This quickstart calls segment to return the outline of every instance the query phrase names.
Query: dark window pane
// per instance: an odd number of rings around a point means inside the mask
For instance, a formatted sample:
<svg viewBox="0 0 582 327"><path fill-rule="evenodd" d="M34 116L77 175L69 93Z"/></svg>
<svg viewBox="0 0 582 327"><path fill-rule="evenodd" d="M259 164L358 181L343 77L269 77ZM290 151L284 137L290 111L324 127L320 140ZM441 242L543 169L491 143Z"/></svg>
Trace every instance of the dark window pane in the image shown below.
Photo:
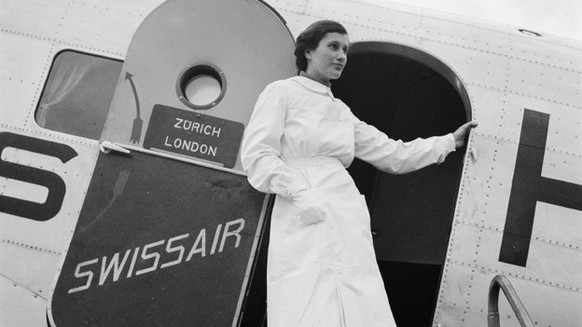
<svg viewBox="0 0 582 327"><path fill-rule="evenodd" d="M65 51L57 54L50 71L49 76L38 105L35 117L37 123L42 127L53 130L97 140L101 135L122 66L121 61L70 51Z"/></svg>

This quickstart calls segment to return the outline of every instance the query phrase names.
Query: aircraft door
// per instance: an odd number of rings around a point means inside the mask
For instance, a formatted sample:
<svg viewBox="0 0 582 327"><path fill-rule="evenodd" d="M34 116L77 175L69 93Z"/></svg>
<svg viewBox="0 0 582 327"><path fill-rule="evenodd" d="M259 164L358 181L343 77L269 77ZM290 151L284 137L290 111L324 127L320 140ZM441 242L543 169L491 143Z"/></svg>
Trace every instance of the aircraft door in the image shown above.
<svg viewBox="0 0 582 327"><path fill-rule="evenodd" d="M152 150L236 170L241 171L238 149L244 126L250 118L257 96L267 84L275 80L295 75L293 38L279 16L263 3L259 1L242 1L181 0L166 2L151 13L140 26L132 39L101 137L101 141L108 141Z"/></svg>
<svg viewBox="0 0 582 327"><path fill-rule="evenodd" d="M269 82L295 75L292 37L281 18L261 1L176 0L163 3L148 16L137 30L130 44L101 138L101 149L80 216L53 292L49 312L49 321L56 326L100 325L104 326L153 325L236 326L239 322L267 210L268 199L249 185L241 168L238 152L244 129L250 118L256 97Z"/></svg>
<svg viewBox="0 0 582 327"><path fill-rule="evenodd" d="M376 254L396 322L400 326L426 326L431 324L432 314L438 291L440 276L450 233L462 165L463 151L459 150L450 154L443 164L430 166L418 171L403 175L394 175L381 172L365 162L355 160L349 170L359 189L366 197L371 214L371 223ZM375 42L352 43L348 64L341 78L333 84L334 94L348 104L356 116L387 134L390 138L410 141L418 137L427 137L451 133L467 119L466 109L469 102L463 90L455 89L454 76L447 73L446 66L430 56L412 48L394 44Z"/></svg>

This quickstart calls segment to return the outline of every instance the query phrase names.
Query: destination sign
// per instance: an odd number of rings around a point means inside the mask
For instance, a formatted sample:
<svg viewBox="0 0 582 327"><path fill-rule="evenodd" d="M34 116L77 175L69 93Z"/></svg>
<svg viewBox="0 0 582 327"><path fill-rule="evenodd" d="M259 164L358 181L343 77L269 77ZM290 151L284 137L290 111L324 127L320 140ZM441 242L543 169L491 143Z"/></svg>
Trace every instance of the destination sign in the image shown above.
<svg viewBox="0 0 582 327"><path fill-rule="evenodd" d="M153 109L143 146L147 149L156 149L201 159L222 164L225 168L232 168L235 164L244 129L244 124L237 122L157 104Z"/></svg>

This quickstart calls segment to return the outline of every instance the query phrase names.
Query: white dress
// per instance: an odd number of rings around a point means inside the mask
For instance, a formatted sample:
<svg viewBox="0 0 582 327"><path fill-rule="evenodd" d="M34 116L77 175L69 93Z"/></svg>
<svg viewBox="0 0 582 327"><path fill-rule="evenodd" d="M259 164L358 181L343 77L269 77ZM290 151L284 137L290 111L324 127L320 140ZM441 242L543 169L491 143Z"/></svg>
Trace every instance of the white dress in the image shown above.
<svg viewBox="0 0 582 327"><path fill-rule="evenodd" d="M359 192L346 170L355 156L386 172L395 173L406 173L444 160L447 154L456 148L453 135L420 139L406 143L389 139L386 135L356 118L341 100L334 98L328 87L301 75L269 84L259 97L241 145L241 160L251 185L260 191L277 194L272 214L267 272L267 307L269 327L329 326L334 327L342 326L353 327L395 326L384 286L375 257L370 227L370 218L364 197Z"/></svg>

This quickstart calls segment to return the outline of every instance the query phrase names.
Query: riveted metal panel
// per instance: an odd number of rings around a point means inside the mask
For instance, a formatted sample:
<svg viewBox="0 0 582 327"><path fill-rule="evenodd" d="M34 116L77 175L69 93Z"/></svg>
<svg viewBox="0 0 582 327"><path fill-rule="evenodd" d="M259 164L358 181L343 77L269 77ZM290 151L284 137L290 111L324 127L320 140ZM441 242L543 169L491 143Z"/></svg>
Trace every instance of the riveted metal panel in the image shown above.
<svg viewBox="0 0 582 327"><path fill-rule="evenodd" d="M289 16L291 14L299 15L304 14L306 8L307 2L305 1L281 0L274 0L267 3L272 6L281 14L285 17L286 22L289 24L290 21Z"/></svg>
<svg viewBox="0 0 582 327"><path fill-rule="evenodd" d="M458 73L462 81L468 85L474 85L482 87L491 88L495 90L503 90L507 85L507 58L498 54L490 52L484 52L478 49L455 44L453 45L432 40L423 40L421 47L430 53L433 53L447 63L452 69ZM471 72L470 74L465 72Z"/></svg>
<svg viewBox="0 0 582 327"><path fill-rule="evenodd" d="M541 99L514 93L509 91L505 105L508 109L504 116L507 123L503 125L503 130L507 138L514 140L518 140L520 136L524 109L529 109L548 114L550 115L548 135L546 147L550 150L546 155L546 160L552 157L550 153L558 153L569 154L574 158L580 158L582 154L582 110L574 107L565 106ZM569 174L575 173L575 169L570 169ZM549 168L548 165L544 165L544 169ZM579 183L580 179L576 179Z"/></svg>
<svg viewBox="0 0 582 327"><path fill-rule="evenodd" d="M563 108L561 111L550 115L549 130L546 146L542 176L582 185L582 110L570 108Z"/></svg>
<svg viewBox="0 0 582 327"><path fill-rule="evenodd" d="M364 27L356 25L352 25L346 24L345 26L349 29L350 37L350 42L371 42L375 41L398 44L406 46L414 46L417 42L417 38L409 34L395 33L389 31L381 30L369 30Z"/></svg>
<svg viewBox="0 0 582 327"><path fill-rule="evenodd" d="M549 145L546 151L546 155L544 160L544 164L542 172L542 176L549 178L565 181L576 184L582 185L582 157L579 151L577 154L559 150L552 149Z"/></svg>
<svg viewBox="0 0 582 327"><path fill-rule="evenodd" d="M472 136L475 147L475 161L471 160L467 165L465 173L467 176L463 181L460 188L455 221L459 223L486 227L495 230L503 230L508 200L508 194L511 184L512 172L504 168L505 165L515 163L515 157L510 154L517 152L517 145L507 141L476 133ZM451 241L455 241L455 235L451 235Z"/></svg>
<svg viewBox="0 0 582 327"><path fill-rule="evenodd" d="M538 202L535 209L526 267L499 261L508 221L508 204L513 188L515 169L523 169L516 166L517 149L531 142L521 134L524 124L531 124L525 117L525 109L514 108L519 99L529 100L531 104L542 104L546 102L526 97L514 97L510 98L507 114L501 126L506 135L489 134L491 122L486 122L485 129L477 129L473 135L470 147L474 147L477 156L469 156L460 190L456 214L452 231L434 324L446 326L461 325L469 321L474 325L480 321L478 315L486 311L485 301L489 282L494 275L501 274L515 278L523 285L517 292L534 320L543 325L551 324L565 312L575 312L580 305L580 295L582 288L582 265L577 258L581 255L580 238L577 226L582 226L582 212L574 209ZM561 178L569 183L577 183L581 162L575 153L562 153L548 147L537 150L546 152L540 178ZM564 114L564 108L554 105L549 110L548 140L552 138L552 133L559 136L551 121ZM570 314L561 324L576 325L580 318ZM578 134L570 129L564 137L573 139ZM552 299L551 305L545 305L546 301L535 301L540 298ZM513 315L509 309L506 320L511 323ZM563 130L574 122L561 122ZM564 144L563 139L559 138L554 143ZM544 133L536 128L535 133ZM554 192L548 189L539 192ZM546 114L535 111L540 115Z"/></svg>
<svg viewBox="0 0 582 327"><path fill-rule="evenodd" d="M56 272L60 264L62 252L66 247L61 244L60 248L56 243L65 241L69 239L69 235L59 232L52 237L64 237L64 239L47 242L44 240L34 240L32 236L46 237L44 234L32 232L33 235L20 236L1 235L0 252L0 260L6 267L2 268L3 277L17 285L10 289L8 293L3 293L3 298L14 292L18 292L17 288L21 287L38 296L46 300L51 294L51 287L56 275L46 272L49 271ZM2 224L4 229L8 227L13 228L22 226ZM55 224L51 224L50 229L54 230Z"/></svg>
<svg viewBox="0 0 582 327"><path fill-rule="evenodd" d="M498 274L504 274L508 277L535 324L542 326L554 326L557 318L563 326L577 326L582 319L582 315L578 309L580 302L580 291L566 291L555 286L535 278L527 277L488 267L454 261L450 261L446 265L443 273L447 276L447 280L452 282L443 282L433 326L439 325L444 327L455 326L462 326L487 327L487 291L491 280ZM500 319L502 326L520 326L506 299L501 294L499 302Z"/></svg>
<svg viewBox="0 0 582 327"><path fill-rule="evenodd" d="M357 21L349 20L342 16L329 16L318 12L306 16L304 15L290 15L294 18L287 21L289 27L293 34L297 35L307 28L309 25L318 20L327 19L336 19L347 29L351 43L358 42L377 41L401 44L411 46L415 44L417 39L415 36L409 33L398 33L380 25L373 28L361 24ZM321 16L316 16L317 13Z"/></svg>
<svg viewBox="0 0 582 327"><path fill-rule="evenodd" d="M571 250L574 252L565 251L571 253L571 259L576 260L578 265L581 261L574 259L579 256L582 249L582 233L579 232L582 230L582 220L579 211L563 207L553 205L542 202L538 202L536 206L536 215L534 223L534 228L532 238L545 244L549 244ZM582 289L582 276L578 276L577 285L577 289ZM570 226L565 229L564 226ZM550 266L548 269L552 269Z"/></svg>
<svg viewBox="0 0 582 327"><path fill-rule="evenodd" d="M437 305L435 315L433 322L433 327L438 325L446 327L469 325L476 327L486 326L486 318L475 319L475 316L486 317L486 311L482 308L475 308L473 304L478 298L482 302L486 303L485 299L482 295L482 289L486 288L486 284L475 282L476 275L483 273L471 267L451 263L446 263L442 274L446 277L441 283L441 293Z"/></svg>
<svg viewBox="0 0 582 327"><path fill-rule="evenodd" d="M21 171L34 170L40 183L50 178L62 180L65 192L61 195L62 204L54 216L40 219L36 216L42 215L43 203L48 200L49 193L57 191L45 186L11 178L0 177L0 196L20 199L28 202L28 209L16 211L10 202L3 204L0 216L0 263L2 263L2 275L13 282L14 287L2 292L2 298L9 298L15 302L35 303L37 298L43 300L44 304L40 313L43 318L47 300L51 293L54 280L58 272L58 267L67 248L83 202L96 159L97 145L77 144L68 144L57 138L46 135L41 139L37 135L28 133L24 134L7 131L2 128L0 132L0 139L7 145L2 152L2 161L18 165L4 170L3 174L13 175ZM29 314L15 314L11 319L2 321L14 321L16 325L25 325L29 318L40 314L30 306L23 306ZM61 156L65 148L72 158ZM56 148L44 154L40 153L48 147ZM22 194L40 194L31 197ZM21 312L19 308L12 313ZM27 144L22 150L23 143Z"/></svg>
<svg viewBox="0 0 582 327"><path fill-rule="evenodd" d="M540 64L533 64L529 62L512 58L509 63L508 82L513 92L525 95L529 97L562 105L575 107L582 110L582 94L580 90L580 84L582 80L582 72L575 72Z"/></svg>
<svg viewBox="0 0 582 327"><path fill-rule="evenodd" d="M539 326L579 326L582 321L582 313L579 309L582 304L581 298L582 290L578 289L570 290L566 290L562 284L557 284L551 281L544 281L518 275L509 275L512 284L516 290L534 322ZM505 300L500 298L500 312L506 321L515 321L517 326L520 326L516 321L514 313Z"/></svg>
<svg viewBox="0 0 582 327"><path fill-rule="evenodd" d="M2 45L2 51L0 51L0 86L3 96L0 97L0 115L2 119L0 122L0 126L10 126L19 128L23 128L30 119L44 83L44 78L47 73L47 64L50 60L51 46L51 42L44 40L36 39L24 36L4 33L0 33L0 42Z"/></svg>
<svg viewBox="0 0 582 327"><path fill-rule="evenodd" d="M0 304L0 321L6 326L46 326L46 298L42 295L37 295L22 287L7 278L0 278ZM0 253L13 250L12 246L6 247L0 244ZM0 261L4 259L0 257Z"/></svg>
<svg viewBox="0 0 582 327"><path fill-rule="evenodd" d="M97 1L77 0L70 3L66 10L77 13L73 15L64 15L59 27L58 41L67 45L93 52L98 49L110 56L117 57L124 56L127 50L128 45L135 31L139 25L150 12L164 0L132 1ZM111 35L116 35L112 39Z"/></svg>
<svg viewBox="0 0 582 327"><path fill-rule="evenodd" d="M456 47L472 49L484 53L491 53L498 54L502 53L509 43L509 37L506 30L503 25L497 25L467 20L458 17L454 18L445 14L438 17L431 17L429 13L423 20L418 30L421 35L434 42L445 44Z"/></svg>
<svg viewBox="0 0 582 327"><path fill-rule="evenodd" d="M30 1L8 0L3 0L1 4L0 17L0 25L4 32L9 32L13 34L20 35L31 38L44 40L57 38L60 23L67 10L68 1L64 0L46 1Z"/></svg>
<svg viewBox="0 0 582 327"><path fill-rule="evenodd" d="M532 63L544 65L550 67L558 68L569 71L582 72L582 45L578 39L578 43L572 42L566 42L568 39L554 37L544 34L540 37L524 35L517 29L510 29L511 35L511 46L505 51L514 58Z"/></svg>
<svg viewBox="0 0 582 327"><path fill-rule="evenodd" d="M329 1L310 1L307 7L306 14L318 17L331 16L340 21L349 25L359 26L371 32L375 30L387 33L388 35L397 34L401 34L409 36L416 36L421 17L419 8L412 8L406 11L386 8L381 6L371 5L363 6L358 3L350 1L341 1L331 7Z"/></svg>
<svg viewBox="0 0 582 327"><path fill-rule="evenodd" d="M507 95L502 89L493 88L488 85L480 84L479 85L469 84L467 90L471 100L474 113L473 119L479 121L480 125L474 132L478 134L483 134L495 139L496 138L507 137L504 127L506 127L508 118ZM478 149L479 153L484 150ZM517 137L513 139L517 141Z"/></svg>
<svg viewBox="0 0 582 327"><path fill-rule="evenodd" d="M582 264L579 260L575 260L580 249L568 247L569 243L562 235L561 239L565 244L553 244L549 238L543 240L540 238L532 240L527 271L522 267L498 262L498 252L494 250L499 248L503 234L503 230L491 229L486 221L484 225L459 223L454 226L456 240L448 250L452 261L458 264L486 269L494 268L506 274L518 275L522 278L536 280L570 291L582 290L582 276L575 279L571 278L573 273L582 269ZM543 227L544 219L536 219L548 213L554 213L548 206L545 211L536 213L536 218L534 226L538 235L543 234ZM562 267L559 271L554 268L558 266ZM551 220L560 219L554 216Z"/></svg>

